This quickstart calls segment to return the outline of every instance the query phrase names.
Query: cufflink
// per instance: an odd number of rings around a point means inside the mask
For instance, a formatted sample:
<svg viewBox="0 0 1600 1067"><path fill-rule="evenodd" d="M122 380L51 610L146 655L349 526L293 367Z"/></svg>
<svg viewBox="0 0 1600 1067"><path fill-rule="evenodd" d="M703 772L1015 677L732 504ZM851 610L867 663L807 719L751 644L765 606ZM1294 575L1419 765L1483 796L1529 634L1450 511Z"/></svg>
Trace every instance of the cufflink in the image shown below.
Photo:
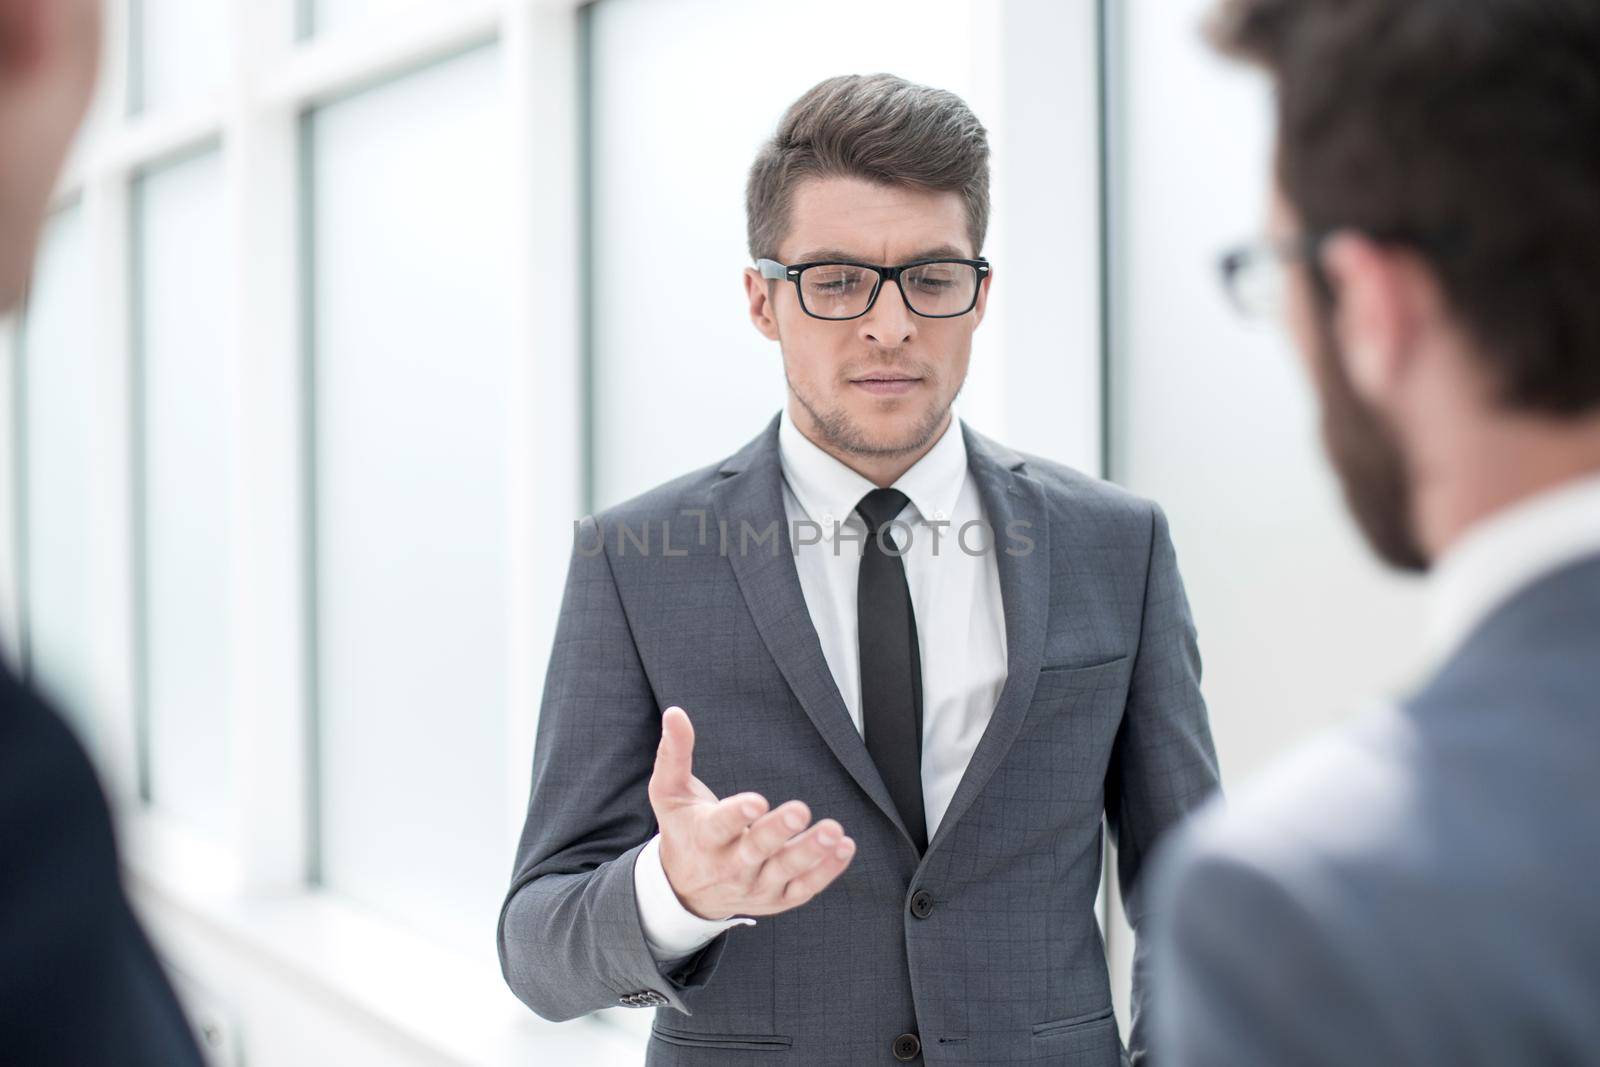
<svg viewBox="0 0 1600 1067"><path fill-rule="evenodd" d="M648 990L637 991L620 996L619 1001L622 1006L638 1008L666 1006L669 1002L666 997L654 990Z"/></svg>

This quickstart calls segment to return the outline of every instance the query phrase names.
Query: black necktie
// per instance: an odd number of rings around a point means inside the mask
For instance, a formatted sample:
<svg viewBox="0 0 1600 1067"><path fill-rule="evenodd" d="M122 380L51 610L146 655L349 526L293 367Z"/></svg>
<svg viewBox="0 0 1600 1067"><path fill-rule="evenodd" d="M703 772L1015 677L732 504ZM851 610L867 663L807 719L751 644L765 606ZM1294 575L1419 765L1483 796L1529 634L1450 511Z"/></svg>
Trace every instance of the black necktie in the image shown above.
<svg viewBox="0 0 1600 1067"><path fill-rule="evenodd" d="M866 745L920 853L926 851L927 841L921 774L922 699L919 649L915 617L902 559L895 549L890 530L881 535L891 549L885 552L878 531L903 510L909 499L896 489L876 489L862 498L856 509L867 525L868 533L859 570L858 595L858 630L863 732Z"/></svg>

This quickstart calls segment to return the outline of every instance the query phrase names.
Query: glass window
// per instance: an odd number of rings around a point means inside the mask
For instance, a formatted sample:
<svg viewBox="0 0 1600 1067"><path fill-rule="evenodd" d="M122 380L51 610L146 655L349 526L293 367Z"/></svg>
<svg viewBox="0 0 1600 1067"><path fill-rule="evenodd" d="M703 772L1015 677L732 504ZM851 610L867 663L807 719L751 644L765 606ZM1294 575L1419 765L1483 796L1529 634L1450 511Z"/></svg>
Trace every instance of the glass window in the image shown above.
<svg viewBox="0 0 1600 1067"><path fill-rule="evenodd" d="M153 112L202 106L223 85L230 62L229 13L231 5L214 0L133 0L135 45L132 57L131 103L133 112Z"/></svg>
<svg viewBox="0 0 1600 1067"><path fill-rule="evenodd" d="M143 464L145 703L152 803L217 837L226 834L228 817L228 707L227 584L228 397L223 357L229 260L220 153L213 150L143 175L134 188L136 341L141 377L139 422Z"/></svg>
<svg viewBox="0 0 1600 1067"><path fill-rule="evenodd" d="M509 388L510 259L508 166L497 48L489 46L324 108L308 119L313 284L321 859L325 884L477 948L492 925L505 883L509 800L505 778L508 589L506 411Z"/></svg>
<svg viewBox="0 0 1600 1067"><path fill-rule="evenodd" d="M29 664L35 682L53 697L89 744L95 744L95 715L89 676L96 614L89 561L93 552L95 461L93 441L97 386L94 353L96 300L92 291L90 254L81 206L60 211L45 228L22 331L23 370L24 538Z"/></svg>

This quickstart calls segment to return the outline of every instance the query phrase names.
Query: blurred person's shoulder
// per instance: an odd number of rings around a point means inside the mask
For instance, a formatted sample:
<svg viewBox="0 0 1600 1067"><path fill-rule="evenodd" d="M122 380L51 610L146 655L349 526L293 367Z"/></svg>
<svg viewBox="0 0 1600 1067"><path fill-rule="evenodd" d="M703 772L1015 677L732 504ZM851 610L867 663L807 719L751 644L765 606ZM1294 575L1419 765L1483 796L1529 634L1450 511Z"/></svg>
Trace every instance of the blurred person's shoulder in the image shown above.
<svg viewBox="0 0 1600 1067"><path fill-rule="evenodd" d="M0 917L0 952L8 965L0 976L0 1043L8 1063L106 1063L198 1067L202 1061L172 988L123 891L110 809L88 754L67 722L4 667L0 667L0 855Z"/></svg>
<svg viewBox="0 0 1600 1067"><path fill-rule="evenodd" d="M1600 838L1587 830L1600 820L1600 779L1591 770L1600 735L1600 559L1596 559L1549 574L1494 610L1428 680L1403 700L1376 705L1345 726L1331 729L1303 744L1195 821L1180 850L1188 864L1223 859L1271 873L1285 883L1346 881L1384 890L1392 904L1410 890L1424 898L1441 891L1448 905L1493 905L1497 896L1557 877L1581 855L1600 876Z"/></svg>
<svg viewBox="0 0 1600 1067"><path fill-rule="evenodd" d="M1178 1002L1173 1025L1199 1026L1219 995L1208 987L1246 986L1240 1004L1290 1011L1301 992L1323 1004L1306 1028L1343 1024L1342 1041L1361 1019L1362 1038L1409 1062L1525 1063L1527 1050L1587 1033L1600 1039L1600 1020L1568 1011L1574 996L1592 1004L1600 994L1600 939L1591 886L1600 874L1600 781L1592 773L1593 754L1600 746L1599 688L1600 666L1593 658L1600 606L1593 625L1565 616L1566 630L1519 624L1509 611L1490 624L1427 684L1403 702L1384 705L1305 744L1201 814L1166 843L1157 864L1155 899L1170 995Z"/></svg>
<svg viewBox="0 0 1600 1067"><path fill-rule="evenodd" d="M1202 809L1174 840L1165 864L1168 876L1181 882L1208 868L1227 868L1269 880L1291 893L1322 891L1332 885L1381 878L1391 856L1406 851L1410 836L1421 829L1416 788L1424 743L1402 706L1385 703L1373 705L1349 724L1326 730L1301 744L1254 777Z"/></svg>
<svg viewBox="0 0 1600 1067"><path fill-rule="evenodd" d="M1393 1009L1415 989L1416 894L1402 888L1429 856L1411 792L1417 740L1402 709L1380 705L1352 724L1311 739L1238 788L1210 803L1158 846L1146 910L1155 947L1154 1029L1163 1060L1196 1065L1412 1062L1405 1027L1396 1027Z"/></svg>
<svg viewBox="0 0 1600 1067"><path fill-rule="evenodd" d="M0 822L8 839L46 840L43 830L70 825L76 833L89 833L92 840L78 840L75 844L90 847L110 844L110 833L102 833L99 815L105 808L104 797L90 763L71 727L5 666L0 666L0 787Z"/></svg>

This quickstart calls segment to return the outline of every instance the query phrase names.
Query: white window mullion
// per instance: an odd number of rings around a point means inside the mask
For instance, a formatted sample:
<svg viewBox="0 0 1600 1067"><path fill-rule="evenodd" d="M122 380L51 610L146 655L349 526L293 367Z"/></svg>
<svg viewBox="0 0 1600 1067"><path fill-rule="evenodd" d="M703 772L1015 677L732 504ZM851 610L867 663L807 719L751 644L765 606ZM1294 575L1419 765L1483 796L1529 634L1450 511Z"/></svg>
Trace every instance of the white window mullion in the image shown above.
<svg viewBox="0 0 1600 1067"><path fill-rule="evenodd" d="M137 709L135 566L134 552L130 316L128 265L130 257L130 206L125 174L91 172L85 181L82 205L91 258L89 282L94 308L94 381L90 384L93 415L90 445L92 464L89 582L94 598L94 621L90 636L87 689L94 715L102 771L113 799L125 801L138 797L140 747Z"/></svg>
<svg viewBox="0 0 1600 1067"><path fill-rule="evenodd" d="M511 236L516 300L512 331L512 388L508 394L509 562L513 591L509 601L507 752L509 782L508 843L515 841L523 821L540 696L555 625L553 606L560 601L570 547L570 523L582 508L581 461L583 446L581 319L582 253L579 214L579 13L574 5L506 0L503 43L513 175Z"/></svg>
<svg viewBox="0 0 1600 1067"><path fill-rule="evenodd" d="M302 361L298 275L302 259L298 238L297 115L290 104L262 102L258 87L289 51L294 25L293 0L235 6L231 30L235 61L224 121L224 168L232 262L226 351L230 422L229 551L230 763L237 804L236 842L243 876L257 889L291 888L305 883L309 845L311 772L307 714L307 605Z"/></svg>

